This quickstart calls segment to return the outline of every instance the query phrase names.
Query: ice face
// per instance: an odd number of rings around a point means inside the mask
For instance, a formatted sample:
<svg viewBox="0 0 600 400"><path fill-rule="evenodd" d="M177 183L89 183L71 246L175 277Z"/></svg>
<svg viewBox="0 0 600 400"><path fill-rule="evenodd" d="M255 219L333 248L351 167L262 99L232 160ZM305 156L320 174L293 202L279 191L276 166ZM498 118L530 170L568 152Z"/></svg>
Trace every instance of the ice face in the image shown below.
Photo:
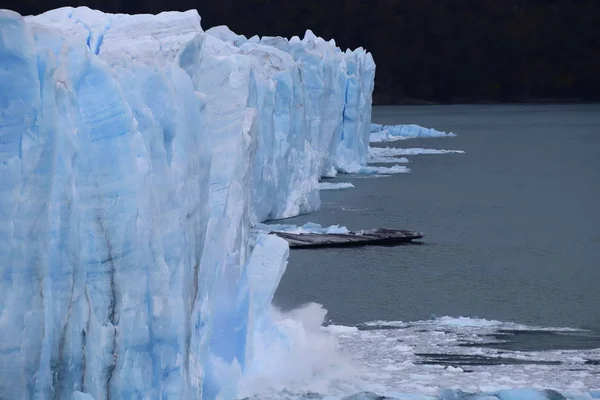
<svg viewBox="0 0 600 400"><path fill-rule="evenodd" d="M362 49L344 52L308 31L304 38L246 38L220 26L203 33L196 11L150 15L111 15L84 8L63 8L30 18L0 9L0 184L0 391L0 398L234 398L239 375L252 363L256 341L271 332L270 301L285 267L287 244L278 238L259 238L253 252L249 242L250 223L311 211L319 207L319 176L364 166L367 161L371 96L375 66L371 56ZM278 336L285 344L285 331L279 330Z"/></svg>
<svg viewBox="0 0 600 400"><path fill-rule="evenodd" d="M16 146L3 146L2 175L12 178L2 183L2 226L8 226L0 242L8 247L2 252L2 337L2 352L0 397L48 397L69 398L74 391L86 392L95 398L131 397L138 393L177 393L190 396L201 391L202 369L199 330L193 328L201 316L194 301L199 292L198 283L207 269L200 266L209 212L207 205L210 160L201 99L194 93L189 76L164 59L148 65L149 60L115 56L116 36L105 35L101 49L99 35L86 30L103 29L107 24L96 11L63 9L50 13L47 20L39 16L26 21L13 13L3 12L0 20L3 71L11 75L2 75L2 120L20 122L3 128L2 136L9 135ZM133 20L113 23L113 28L128 31ZM107 61L95 55L107 48ZM91 19L86 28L81 20Z"/></svg>

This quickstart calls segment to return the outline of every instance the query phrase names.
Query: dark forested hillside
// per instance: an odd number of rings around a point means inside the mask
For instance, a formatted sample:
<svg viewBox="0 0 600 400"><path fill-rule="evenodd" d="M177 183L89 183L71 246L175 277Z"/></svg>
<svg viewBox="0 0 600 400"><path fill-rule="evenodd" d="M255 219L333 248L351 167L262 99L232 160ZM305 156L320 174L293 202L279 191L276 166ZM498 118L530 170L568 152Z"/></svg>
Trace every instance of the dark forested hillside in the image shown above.
<svg viewBox="0 0 600 400"><path fill-rule="evenodd" d="M600 101L600 0L293 0L74 0L70 2L58 0L0 0L0 7L14 9L23 14L35 14L63 5L84 5L110 12L142 13L196 8L202 17L204 28L224 24L239 33L247 35L302 35L307 28L326 38L335 38L341 48L363 46L373 53L377 66L375 102L394 103L427 101L446 102L500 101Z"/></svg>

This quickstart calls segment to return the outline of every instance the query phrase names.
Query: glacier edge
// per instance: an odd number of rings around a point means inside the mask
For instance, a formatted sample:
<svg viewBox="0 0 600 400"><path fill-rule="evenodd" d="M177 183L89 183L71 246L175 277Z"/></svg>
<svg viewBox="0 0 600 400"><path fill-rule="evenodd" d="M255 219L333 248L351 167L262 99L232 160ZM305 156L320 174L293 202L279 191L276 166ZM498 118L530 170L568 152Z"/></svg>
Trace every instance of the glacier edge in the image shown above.
<svg viewBox="0 0 600 400"><path fill-rule="evenodd" d="M308 31L303 38L253 38L249 40L222 27L203 32L197 12L168 12L157 15L113 15L83 7L66 7L28 18L0 9L0 242L0 398L234 398L237 380L252 361L256 333L270 332L268 307L287 263L287 243L277 238L261 237L253 250L249 245L250 226L266 219L292 216L319 208L319 176L331 176L367 164L370 128L370 114L375 66L372 56L361 48L346 52Z"/></svg>

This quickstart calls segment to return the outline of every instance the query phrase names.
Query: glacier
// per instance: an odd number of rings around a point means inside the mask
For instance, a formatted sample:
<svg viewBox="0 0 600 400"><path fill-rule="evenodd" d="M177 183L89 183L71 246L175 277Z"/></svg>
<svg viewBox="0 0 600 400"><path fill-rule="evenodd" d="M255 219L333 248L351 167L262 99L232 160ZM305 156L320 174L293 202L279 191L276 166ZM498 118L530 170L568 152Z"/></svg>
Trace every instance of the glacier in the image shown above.
<svg viewBox="0 0 600 400"><path fill-rule="evenodd" d="M440 373L413 363L416 347L424 344L436 350L447 341L432 324L459 338L464 329L495 329L505 326L499 322L446 317L421 323L373 323L364 328L324 325L326 310L314 303L285 314L270 304L286 268L289 250L286 242L269 231L345 233L346 226L263 224L265 220L289 217L318 209L320 190L349 187L346 183L319 182L320 178L345 173L381 174L409 172L405 166L379 167L366 165L375 159L406 163L396 155L431 153L428 149L369 149L369 141L453 135L413 125L387 126L371 124L371 100L376 66L370 53L361 48L345 51L307 30L303 38L244 37L221 25L204 31L197 11L139 15L107 14L84 7L67 7L28 17L0 9L0 318L0 399L232 399L241 395L253 398L341 398L354 399L387 398L418 399L563 399L562 394L541 387L547 381L566 382L580 373L569 369L573 354L558 354L566 365L548 377L533 370L535 388L506 390L480 386L493 376L486 371L473 375L452 367ZM586 391L589 383L576 381L570 388L584 399L600 398L598 390ZM490 386L518 383L523 370L510 370ZM356 365L340 348L363 357L365 365ZM327 392L332 382L342 388L331 396L313 394Z"/></svg>
<svg viewBox="0 0 600 400"><path fill-rule="evenodd" d="M137 398L235 398L239 377L258 363L257 339L268 334L285 338L286 332L267 309L288 260L286 242L266 235L250 242L251 227L261 221L309 212L319 207L319 178L364 167L367 163L375 64L370 53L361 48L344 51L307 30L303 38L243 37L222 26L203 31L197 11L141 15L107 14L84 7L66 7L27 18L9 10L0 11L0 287L0 398L122 399Z"/></svg>

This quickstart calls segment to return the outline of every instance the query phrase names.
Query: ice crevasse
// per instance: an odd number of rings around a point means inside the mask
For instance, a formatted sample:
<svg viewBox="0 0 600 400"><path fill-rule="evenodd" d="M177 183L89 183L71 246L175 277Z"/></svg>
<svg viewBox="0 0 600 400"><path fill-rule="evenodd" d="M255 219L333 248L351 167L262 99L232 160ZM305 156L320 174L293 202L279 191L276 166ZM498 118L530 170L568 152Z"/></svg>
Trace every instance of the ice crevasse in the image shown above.
<svg viewBox="0 0 600 400"><path fill-rule="evenodd" d="M318 178L367 164L375 62L363 48L347 52L307 31L304 38L242 37L221 26L203 32L197 12L169 12L156 15L112 15L85 8L63 8L27 18L9 10L0 10L0 338L0 398L121 399L206 399L234 397L238 378L253 361L254 338L277 333L269 321L270 302L287 263L287 244L281 239L265 235L250 249L248 237L251 226L260 221L311 211L319 206Z"/></svg>

